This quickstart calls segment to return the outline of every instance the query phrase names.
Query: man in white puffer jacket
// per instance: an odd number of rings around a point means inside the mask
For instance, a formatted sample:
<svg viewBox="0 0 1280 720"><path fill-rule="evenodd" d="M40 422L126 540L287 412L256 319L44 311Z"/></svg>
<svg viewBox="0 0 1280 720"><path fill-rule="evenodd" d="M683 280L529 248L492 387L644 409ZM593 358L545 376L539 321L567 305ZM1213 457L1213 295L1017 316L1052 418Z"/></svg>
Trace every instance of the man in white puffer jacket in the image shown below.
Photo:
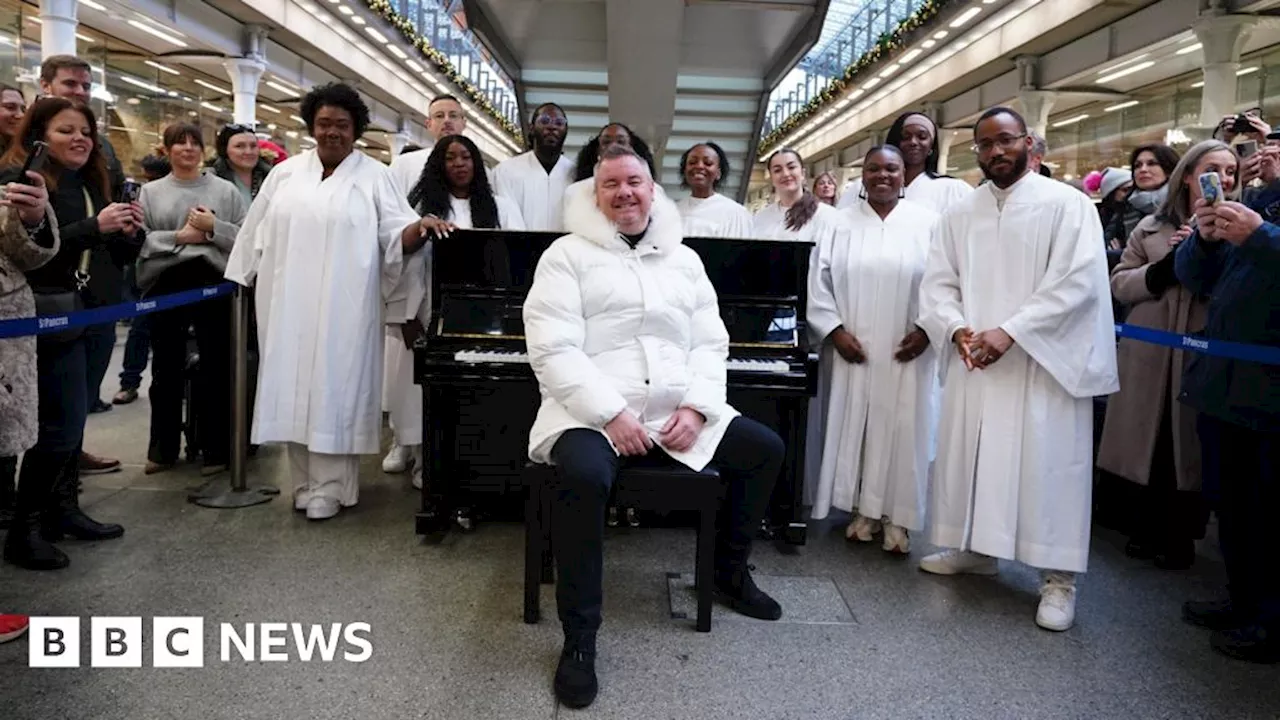
<svg viewBox="0 0 1280 720"><path fill-rule="evenodd" d="M542 403L530 436L530 458L555 465L559 486L553 498L551 530L557 570L557 605L566 640L555 678L556 696L568 707L586 707L596 696L595 654L602 599L602 542L606 506L612 484L625 458L663 453L696 471L714 465L728 486L715 545L715 589L720 600L743 614L771 621L782 616L779 605L755 586L746 567L753 534L763 518L785 451L780 437L767 427L739 415L726 401L726 364L729 338L719 313L717 298L698 255L683 245L681 218L673 202L655 195L655 185L645 162L628 148L614 147L601 154L593 184L584 184L566 200L565 221L570 234L560 238L541 256L523 311L528 356L541 388Z"/></svg>

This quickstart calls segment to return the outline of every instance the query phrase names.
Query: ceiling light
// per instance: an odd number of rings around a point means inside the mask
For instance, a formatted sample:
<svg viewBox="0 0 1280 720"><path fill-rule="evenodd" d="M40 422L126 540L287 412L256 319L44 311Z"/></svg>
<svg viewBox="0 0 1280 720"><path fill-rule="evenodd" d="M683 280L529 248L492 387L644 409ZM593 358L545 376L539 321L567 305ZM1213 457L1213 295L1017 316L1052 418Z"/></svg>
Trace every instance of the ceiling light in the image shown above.
<svg viewBox="0 0 1280 720"><path fill-rule="evenodd" d="M970 7L948 25L953 28L959 28L965 25L983 10L979 7Z"/></svg>
<svg viewBox="0 0 1280 720"><path fill-rule="evenodd" d="M1189 87L1193 88L1201 88L1206 84L1202 81L1197 81L1199 82L1194 83Z"/></svg>
<svg viewBox="0 0 1280 720"><path fill-rule="evenodd" d="M1132 100L1104 108L1104 112L1111 112L1135 106L1140 104L1140 101Z"/></svg>
<svg viewBox="0 0 1280 720"><path fill-rule="evenodd" d="M296 95L298 92L273 81L267 81L266 84L271 87L287 95Z"/></svg>
<svg viewBox="0 0 1280 720"><path fill-rule="evenodd" d="M895 62L886 67L879 75L878 77L882 79L886 79L892 75L899 67L899 64Z"/></svg>
<svg viewBox="0 0 1280 720"><path fill-rule="evenodd" d="M1098 78L1096 82L1100 84L1106 83L1149 68L1155 65L1155 61L1146 61L1128 67L1110 74Z"/></svg>
<svg viewBox="0 0 1280 720"><path fill-rule="evenodd" d="M170 74L175 75L182 75L179 71L151 60L144 60L144 64Z"/></svg>
<svg viewBox="0 0 1280 720"><path fill-rule="evenodd" d="M870 90L880 83L880 78L870 78L861 88L865 90Z"/></svg>
<svg viewBox="0 0 1280 720"><path fill-rule="evenodd" d="M264 111L275 114L279 114L281 112L279 110L271 106L259 103L257 104L257 108Z"/></svg>
<svg viewBox="0 0 1280 720"><path fill-rule="evenodd" d="M1150 55L1150 53L1144 53L1096 72L1099 76L1111 74L1117 70L1125 67L1140 60L1144 59Z"/></svg>
<svg viewBox="0 0 1280 720"><path fill-rule="evenodd" d="M927 49L934 47L937 43L937 41L932 39L928 39L922 43L922 47Z"/></svg>
<svg viewBox="0 0 1280 720"><path fill-rule="evenodd" d="M214 112L221 113L225 111L220 107L207 102L202 102L200 106L204 108Z"/></svg>
<svg viewBox="0 0 1280 720"><path fill-rule="evenodd" d="M422 72L423 68L420 64L413 60L409 60L405 63L410 69L416 72Z"/></svg>
<svg viewBox="0 0 1280 720"><path fill-rule="evenodd" d="M1060 121L1052 124L1052 128L1058 128L1078 123L1090 117L1088 114L1083 114Z"/></svg>
<svg viewBox="0 0 1280 720"><path fill-rule="evenodd" d="M948 36L948 31L942 30L937 32L933 35L933 39L940 40Z"/></svg>
<svg viewBox="0 0 1280 720"><path fill-rule="evenodd" d="M296 115L290 115L289 118L299 123L305 124L305 120L301 117Z"/></svg>
<svg viewBox="0 0 1280 720"><path fill-rule="evenodd" d="M368 147L368 143L362 139L359 139L355 141L356 145L363 148Z"/></svg>
<svg viewBox="0 0 1280 720"><path fill-rule="evenodd" d="M231 94L231 90L203 80L204 79L195 79L194 83L206 88L222 94Z"/></svg>
<svg viewBox="0 0 1280 720"><path fill-rule="evenodd" d="M126 75L121 75L120 79L125 82L138 87L154 92L164 94L165 92L163 89L158 87Z"/></svg>
<svg viewBox="0 0 1280 720"><path fill-rule="evenodd" d="M904 64L909 62L920 55L924 50L917 48L909 51L898 59L898 63Z"/></svg>
<svg viewBox="0 0 1280 720"><path fill-rule="evenodd" d="M289 130L291 131L286 131L286 136L290 138L297 138L299 134L295 131Z"/></svg>
<svg viewBox="0 0 1280 720"><path fill-rule="evenodd" d="M126 103L132 105L137 105L141 104L141 100L136 97L131 97L126 100Z"/></svg>
<svg viewBox="0 0 1280 720"><path fill-rule="evenodd" d="M342 5L337 9L343 14L349 16L354 15L354 11L348 6Z"/></svg>
<svg viewBox="0 0 1280 720"><path fill-rule="evenodd" d="M75 37L85 42L94 43L95 39L80 33L76 33Z"/></svg>
<svg viewBox="0 0 1280 720"><path fill-rule="evenodd" d="M363 26L367 24L364 18L357 16L351 18L351 21L355 24L359 26Z"/></svg>
<svg viewBox="0 0 1280 720"><path fill-rule="evenodd" d="M87 6L95 10L102 12L106 11L106 8L104 6L93 0L80 0L78 4Z"/></svg>
<svg viewBox="0 0 1280 720"><path fill-rule="evenodd" d="M187 43L172 35L135 20L127 20L128 24L133 27L172 44L181 47L188 47Z"/></svg>
<svg viewBox="0 0 1280 720"><path fill-rule="evenodd" d="M1195 44L1186 46L1177 50L1175 54L1178 55L1182 55L1197 51L1202 49L1202 43L1197 42Z"/></svg>
<svg viewBox="0 0 1280 720"><path fill-rule="evenodd" d="M1236 73L1237 76L1241 76L1249 74L1256 72L1260 69L1260 66L1253 66L1240 69Z"/></svg>
<svg viewBox="0 0 1280 720"><path fill-rule="evenodd" d="M375 28L370 26L365 28L365 32L371 37L380 43L385 44L389 42L388 38Z"/></svg>

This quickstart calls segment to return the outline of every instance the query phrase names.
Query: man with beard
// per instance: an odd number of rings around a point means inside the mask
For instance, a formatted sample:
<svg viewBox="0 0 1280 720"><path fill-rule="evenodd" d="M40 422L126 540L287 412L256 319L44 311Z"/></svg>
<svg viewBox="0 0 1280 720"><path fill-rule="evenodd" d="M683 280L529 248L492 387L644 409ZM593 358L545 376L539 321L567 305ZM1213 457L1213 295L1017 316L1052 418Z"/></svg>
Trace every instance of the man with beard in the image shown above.
<svg viewBox="0 0 1280 720"><path fill-rule="evenodd" d="M1042 570L1044 582L1036 622L1042 628L1062 632L1074 624L1075 574L1086 570L1090 535L1093 431L1092 398L1118 390L1113 320L1101 228L1090 199L1069 187L1028 171L1032 141L1021 115L999 106L983 114L975 127L975 153L988 182L949 210L939 223L920 291L920 325L936 348L952 345L944 394L930 515L933 543L948 549L922 559L920 569L937 574L997 574L997 558L1017 560Z"/></svg>
<svg viewBox="0 0 1280 720"><path fill-rule="evenodd" d="M495 194L511 199L518 205L529 231L563 231L563 207L565 191L573 181L575 166L574 162L564 157L562 151L568 127L565 111L554 103L546 103L535 109L532 116L530 136L531 150L499 164L493 173Z"/></svg>

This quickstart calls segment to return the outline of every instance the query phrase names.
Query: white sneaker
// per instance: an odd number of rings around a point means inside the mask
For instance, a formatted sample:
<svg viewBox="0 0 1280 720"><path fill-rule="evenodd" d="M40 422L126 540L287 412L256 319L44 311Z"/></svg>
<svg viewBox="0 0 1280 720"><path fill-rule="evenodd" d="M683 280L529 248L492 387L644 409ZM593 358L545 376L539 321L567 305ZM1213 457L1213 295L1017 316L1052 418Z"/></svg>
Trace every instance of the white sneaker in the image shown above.
<svg viewBox="0 0 1280 720"><path fill-rule="evenodd" d="M391 449L384 459L382 465L383 472L389 474L399 474L404 472L409 469L412 459L410 448L406 446L397 445L392 445Z"/></svg>
<svg viewBox="0 0 1280 720"><path fill-rule="evenodd" d="M421 463L415 463L411 477L412 487L417 490L422 490L424 486L424 471Z"/></svg>
<svg viewBox="0 0 1280 720"><path fill-rule="evenodd" d="M1054 578L1050 578L1043 585L1041 591L1041 599L1036 616L1036 624L1044 629L1061 633L1071 628L1074 622L1076 589L1073 581Z"/></svg>
<svg viewBox="0 0 1280 720"><path fill-rule="evenodd" d="M856 540L860 542L870 542L874 539L874 535L881 531L881 522L861 515L856 515L846 529L846 538L852 540Z"/></svg>
<svg viewBox="0 0 1280 720"><path fill-rule="evenodd" d="M329 498L313 498L307 503L306 510L306 516L308 520L324 520L329 519L337 515L341 508L340 503L336 500Z"/></svg>
<svg viewBox="0 0 1280 720"><path fill-rule="evenodd" d="M897 554L905 554L909 553L910 544L909 533L905 528L889 523L884 523L884 535L882 547L884 551Z"/></svg>
<svg viewBox="0 0 1280 720"><path fill-rule="evenodd" d="M996 558L969 551L964 551L956 549L949 549L927 556L920 561L920 569L926 572L942 575L972 574L979 575L998 575L998 562Z"/></svg>

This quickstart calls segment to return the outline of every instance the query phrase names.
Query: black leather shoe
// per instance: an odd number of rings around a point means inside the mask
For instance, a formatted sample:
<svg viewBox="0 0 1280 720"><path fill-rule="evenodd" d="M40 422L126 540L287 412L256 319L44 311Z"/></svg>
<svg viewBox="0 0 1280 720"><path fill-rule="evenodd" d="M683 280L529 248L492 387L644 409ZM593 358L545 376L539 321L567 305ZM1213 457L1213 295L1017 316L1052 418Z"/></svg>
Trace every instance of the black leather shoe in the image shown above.
<svg viewBox="0 0 1280 720"><path fill-rule="evenodd" d="M598 682L594 666L595 654L594 643L584 642L577 642L567 639L559 661L554 681L554 691L558 701L569 708L580 709L589 706L598 695Z"/></svg>
<svg viewBox="0 0 1280 720"><path fill-rule="evenodd" d="M1182 619L1189 624L1204 627L1217 631L1223 631L1233 629L1239 626L1240 622L1229 600L1220 600L1216 601L1186 601L1182 607Z"/></svg>
<svg viewBox="0 0 1280 720"><path fill-rule="evenodd" d="M1211 646L1215 651L1232 658L1260 664L1271 664L1280 662L1280 636L1264 627L1257 625L1251 625L1240 628L1215 631L1211 639Z"/></svg>
<svg viewBox="0 0 1280 720"><path fill-rule="evenodd" d="M6 562L29 570L54 570L66 568L69 564L69 557L55 546L42 537L37 527L24 525L10 530L5 539L3 556Z"/></svg>
<svg viewBox="0 0 1280 720"><path fill-rule="evenodd" d="M744 569L729 575L722 575L717 577L714 584L717 598L732 609L743 615L761 620L774 621L782 618L782 610L779 604L756 586L748 570Z"/></svg>
<svg viewBox="0 0 1280 720"><path fill-rule="evenodd" d="M100 523L85 514L78 506L68 508L63 508L58 519L44 528L44 537L50 541L55 542L62 540L65 536L84 541L94 541L121 538L124 533L124 529L121 525L109 523Z"/></svg>

